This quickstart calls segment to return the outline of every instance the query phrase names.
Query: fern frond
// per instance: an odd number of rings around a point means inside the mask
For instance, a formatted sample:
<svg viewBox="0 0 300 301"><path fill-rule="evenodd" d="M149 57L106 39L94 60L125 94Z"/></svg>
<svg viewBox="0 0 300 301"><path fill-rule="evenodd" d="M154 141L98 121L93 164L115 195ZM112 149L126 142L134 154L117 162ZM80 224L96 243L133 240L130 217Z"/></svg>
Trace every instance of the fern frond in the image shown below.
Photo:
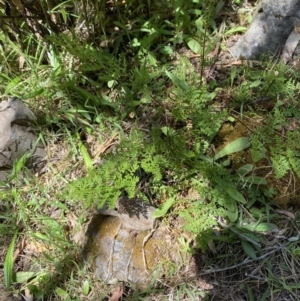
<svg viewBox="0 0 300 301"><path fill-rule="evenodd" d="M282 155L274 155L276 156L272 156L271 159L274 169L275 173L275 177L278 179L280 179L286 175L290 168L290 165L288 160L286 156Z"/></svg>

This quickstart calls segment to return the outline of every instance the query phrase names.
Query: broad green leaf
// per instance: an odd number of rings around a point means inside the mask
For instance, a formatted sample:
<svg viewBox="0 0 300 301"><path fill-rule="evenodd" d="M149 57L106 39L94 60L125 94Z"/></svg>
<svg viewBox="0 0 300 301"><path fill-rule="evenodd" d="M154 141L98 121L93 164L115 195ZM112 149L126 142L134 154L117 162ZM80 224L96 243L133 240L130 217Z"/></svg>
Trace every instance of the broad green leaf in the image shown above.
<svg viewBox="0 0 300 301"><path fill-rule="evenodd" d="M247 28L246 27L238 26L240 27L236 27L231 29L224 34L224 35L228 35L233 34L237 32L241 32L242 33L246 32Z"/></svg>
<svg viewBox="0 0 300 301"><path fill-rule="evenodd" d="M196 27L197 29L197 31L200 35L200 33L204 33L205 31L204 26L205 26L204 22L205 22L202 16L198 18L195 22Z"/></svg>
<svg viewBox="0 0 300 301"><path fill-rule="evenodd" d="M246 227L237 227L236 225L236 229L241 233L241 237L242 235L244 238L248 238L249 240L254 242L255 243L259 243L260 239L255 235L252 233L245 232L245 229L242 229Z"/></svg>
<svg viewBox="0 0 300 301"><path fill-rule="evenodd" d="M116 82L115 80L109 80L107 83L108 88L112 88Z"/></svg>
<svg viewBox="0 0 300 301"><path fill-rule="evenodd" d="M7 253L5 257L4 266L4 279L5 285L7 288L10 287L11 284L13 280L13 256L16 238L17 238L17 233L16 231L9 246Z"/></svg>
<svg viewBox="0 0 300 301"><path fill-rule="evenodd" d="M79 140L79 149L83 157L85 165L86 165L87 170L92 170L93 168L93 162L85 146L82 142L83 141Z"/></svg>
<svg viewBox="0 0 300 301"><path fill-rule="evenodd" d="M230 77L230 81L231 87L233 86L234 80L236 76L237 70L236 66L234 66L231 68Z"/></svg>
<svg viewBox="0 0 300 301"><path fill-rule="evenodd" d="M68 293L64 290L58 287L55 289L56 294L60 297L66 298L67 296L68 298Z"/></svg>
<svg viewBox="0 0 300 301"><path fill-rule="evenodd" d="M39 88L37 89L31 90L27 93L25 92L24 96L23 94L23 99L27 99L34 98L42 94L43 92L44 94L45 88Z"/></svg>
<svg viewBox="0 0 300 301"><path fill-rule="evenodd" d="M257 257L253 248L247 241L243 240L242 239L241 243L245 252L249 257L253 259L257 259Z"/></svg>
<svg viewBox="0 0 300 301"><path fill-rule="evenodd" d="M89 293L90 288L88 280L85 280L83 284L83 294L87 296Z"/></svg>
<svg viewBox="0 0 300 301"><path fill-rule="evenodd" d="M203 14L202 10L198 9L190 9L187 11L191 14L193 14L197 16L201 16ZM200 3L200 0L193 0L193 3Z"/></svg>
<svg viewBox="0 0 300 301"><path fill-rule="evenodd" d="M233 212L229 211L227 211L227 215L229 219L231 222L235 222L238 218L238 210L237 210Z"/></svg>
<svg viewBox="0 0 300 301"><path fill-rule="evenodd" d="M290 242L299 241L299 236L293 236L295 237L291 237L287 240Z"/></svg>
<svg viewBox="0 0 300 301"><path fill-rule="evenodd" d="M231 222L235 222L237 220L238 216L238 209L236 201L228 197L223 199L223 206L228 210L227 213L227 215Z"/></svg>
<svg viewBox="0 0 300 301"><path fill-rule="evenodd" d="M249 147L250 146L250 142L248 138L246 137L242 137L240 138L239 138L230 143L226 146L220 151L215 155L215 160L217 160L227 155L241 151Z"/></svg>
<svg viewBox="0 0 300 301"><path fill-rule="evenodd" d="M251 223L249 224L243 226L243 227L251 231L263 232L267 232L271 231L276 228L276 225L271 223L258 223L260 224L255 223Z"/></svg>
<svg viewBox="0 0 300 301"><path fill-rule="evenodd" d="M265 178L257 176L252 176L242 177L242 178L239 176L235 176L231 178L238 181L241 180L246 183L248 184L263 185L267 185L267 182Z"/></svg>
<svg viewBox="0 0 300 301"><path fill-rule="evenodd" d="M213 159L210 157L204 155L200 155L199 158L200 159L206 162L208 162L212 164L214 164L215 163ZM216 165L219 165L217 162Z"/></svg>
<svg viewBox="0 0 300 301"><path fill-rule="evenodd" d="M36 272L24 272L20 271L22 272L17 272L16 275L16 283L20 283L21 284L28 281L28 280L36 275Z"/></svg>
<svg viewBox="0 0 300 301"><path fill-rule="evenodd" d="M234 200L243 204L245 204L247 203L246 200L242 194L234 188L232 184L230 183L225 182L225 181L218 180L216 181L218 185L218 186L222 188L226 193L234 199Z"/></svg>
<svg viewBox="0 0 300 301"><path fill-rule="evenodd" d="M261 84L261 80L256 80L252 82L249 86L250 88L254 88L259 86Z"/></svg>
<svg viewBox="0 0 300 301"><path fill-rule="evenodd" d="M236 212L237 210L237 205L235 200L231 198L228 197L224 199L223 202L223 206L231 212Z"/></svg>
<svg viewBox="0 0 300 301"><path fill-rule="evenodd" d="M253 170L253 165L251 164L246 164L244 165L237 170L237 172L240 176L244 176Z"/></svg>
<svg viewBox="0 0 300 301"><path fill-rule="evenodd" d="M185 81L180 79L175 75L167 71L165 71L166 75L170 78L173 83L181 88L186 91L190 90L189 86L187 85Z"/></svg>
<svg viewBox="0 0 300 301"><path fill-rule="evenodd" d="M243 195L238 191L232 187L228 186L224 186L223 189L235 200L243 204L246 204L247 202Z"/></svg>
<svg viewBox="0 0 300 301"><path fill-rule="evenodd" d="M67 206L63 203L57 200L53 201L51 204L53 207L62 209L67 211L69 210L68 206Z"/></svg>
<svg viewBox="0 0 300 301"><path fill-rule="evenodd" d="M191 38L187 40L187 44L190 49L195 53L198 54L200 53L202 48L199 42L196 40L192 38Z"/></svg>
<svg viewBox="0 0 300 301"><path fill-rule="evenodd" d="M155 210L152 215L152 218L158 218L164 216L175 202L175 198L174 197L170 197L169 199Z"/></svg>
<svg viewBox="0 0 300 301"><path fill-rule="evenodd" d="M246 177L245 176L244 181L251 184L262 185L267 185L267 182L265 178L257 176L248 176L250 177Z"/></svg>
<svg viewBox="0 0 300 301"><path fill-rule="evenodd" d="M228 159L223 161L221 164L221 166L226 167L230 166L232 162L230 158L228 158Z"/></svg>

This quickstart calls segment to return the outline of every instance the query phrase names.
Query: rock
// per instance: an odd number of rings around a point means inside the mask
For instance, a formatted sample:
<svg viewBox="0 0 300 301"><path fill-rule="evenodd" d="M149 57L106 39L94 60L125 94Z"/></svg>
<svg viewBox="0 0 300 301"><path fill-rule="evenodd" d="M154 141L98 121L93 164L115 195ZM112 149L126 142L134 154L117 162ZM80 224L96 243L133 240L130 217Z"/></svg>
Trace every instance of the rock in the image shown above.
<svg viewBox="0 0 300 301"><path fill-rule="evenodd" d="M300 19L300 0L288 0L284 1L280 0L262 0L257 9L252 22L247 31L230 50L230 53L234 56L240 58L256 60L260 58L262 54L271 55L280 54L282 49L286 42L289 36L296 26L298 26Z"/></svg>
<svg viewBox="0 0 300 301"><path fill-rule="evenodd" d="M90 263L95 275L108 283L114 283L118 281L126 282L130 282L140 289L145 289L151 282L155 276L160 277L168 274L171 263L175 262L174 265L176 268L176 262L185 256L180 253L181 246L177 244L179 239L173 236L175 235L166 229L158 228L151 231L137 231L123 227L120 217L114 216L105 216L98 213L90 223L86 233L87 239L87 243L84 249L84 254Z"/></svg>
<svg viewBox="0 0 300 301"><path fill-rule="evenodd" d="M155 208L148 203L137 199L129 199L125 197L120 197L116 205L117 210L110 210L105 207L97 210L99 213L103 215L117 216L121 221L123 226L127 228L142 231L153 229L155 226L156 220L152 217L153 211L154 213Z"/></svg>
<svg viewBox="0 0 300 301"><path fill-rule="evenodd" d="M0 181L6 181L8 178L12 170L13 163L25 155L27 153L29 157L26 162L26 166L38 172L45 164L46 153L43 145L38 141L38 137L33 131L31 126L36 118L34 113L20 100L16 98L11 99L0 103Z"/></svg>
<svg viewBox="0 0 300 301"><path fill-rule="evenodd" d="M158 277L168 274L171 262L180 261L186 256L180 253L181 246L178 239L174 233L161 225L157 226L152 216L155 208L137 198L133 199L129 199L124 196L119 198L116 206L116 210L112 210L105 208L98 209L98 214L94 216L92 220L89 224L86 233L86 243L84 249L84 256L88 259L96 275L103 280L109 283L122 282L130 282L140 289L144 289L150 284L154 277Z"/></svg>
<svg viewBox="0 0 300 301"><path fill-rule="evenodd" d="M281 62L282 60L285 64L291 61L294 57L294 54L296 54L296 50L299 43L300 37L299 30L296 30L296 27L290 34L286 42L281 55ZM295 55L296 58L298 56L296 55Z"/></svg>

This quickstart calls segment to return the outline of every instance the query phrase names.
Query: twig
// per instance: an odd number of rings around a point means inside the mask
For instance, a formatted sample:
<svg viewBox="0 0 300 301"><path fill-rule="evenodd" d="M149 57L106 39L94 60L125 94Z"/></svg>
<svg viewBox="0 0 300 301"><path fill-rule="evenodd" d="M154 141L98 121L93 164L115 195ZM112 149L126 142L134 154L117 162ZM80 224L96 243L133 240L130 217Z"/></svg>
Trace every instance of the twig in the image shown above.
<svg viewBox="0 0 300 301"><path fill-rule="evenodd" d="M261 247L261 245L255 241L251 240L250 238L245 235L244 235L233 228L230 227L218 220L219 225L221 225L223 227L228 229L243 239L248 241L249 242L258 247Z"/></svg>
<svg viewBox="0 0 300 301"><path fill-rule="evenodd" d="M249 278L261 281L266 281L266 278L264 278L250 274L246 273L245 272L245 276L249 277Z"/></svg>
<svg viewBox="0 0 300 301"><path fill-rule="evenodd" d="M134 250L134 249L133 247L129 258L128 261L126 268L126 278L129 279L129 268L131 260L132 255Z"/></svg>
<svg viewBox="0 0 300 301"><path fill-rule="evenodd" d="M224 26L225 22L223 21L220 26L219 28L218 35L218 41L214 50L211 55L213 57L213 61L211 65L209 66L207 71L204 73L206 73L205 75L206 77L210 77L213 73L215 69L216 65L216 63L220 49L221 41L221 36ZM204 74L203 69L204 69L202 65L201 75L201 79L202 78ZM202 61L204 61L203 57L202 56ZM205 44L203 48L204 50L205 46Z"/></svg>
<svg viewBox="0 0 300 301"><path fill-rule="evenodd" d="M157 229L155 228L153 229L152 229L150 233L146 236L144 237L142 246L142 250L143 260L145 270L148 274L147 269L147 265L145 253L144 247L146 243L151 237L155 231Z"/></svg>
<svg viewBox="0 0 300 301"><path fill-rule="evenodd" d="M231 116L237 120L239 122L251 132L254 133L256 132L251 129L243 122L238 118L234 116L231 114L229 115Z"/></svg>
<svg viewBox="0 0 300 301"><path fill-rule="evenodd" d="M94 158L98 157L99 156L105 152L108 148L114 144L113 142L119 134L118 132L116 133L112 136L112 137L108 139L103 143L100 146L95 152Z"/></svg>
<svg viewBox="0 0 300 301"><path fill-rule="evenodd" d="M283 249L286 246L284 245L283 245L255 259L250 260L246 260L243 262L229 267L217 269L215 269L205 272L197 274L199 276L201 276L213 273L220 272L236 268L250 263L253 262L263 259L276 252L279 250Z"/></svg>

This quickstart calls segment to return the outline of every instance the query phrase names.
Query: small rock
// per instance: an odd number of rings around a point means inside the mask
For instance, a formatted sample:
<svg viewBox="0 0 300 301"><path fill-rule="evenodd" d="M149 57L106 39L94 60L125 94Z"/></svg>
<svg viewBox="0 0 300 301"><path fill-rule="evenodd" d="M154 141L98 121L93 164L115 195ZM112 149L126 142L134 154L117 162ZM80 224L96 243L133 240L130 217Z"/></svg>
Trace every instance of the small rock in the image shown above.
<svg viewBox="0 0 300 301"><path fill-rule="evenodd" d="M300 21L300 1L290 0L283 1L281 0L262 0L258 7L251 23L247 31L230 50L230 53L234 56L240 58L256 60L260 58L262 54L269 55L280 54L281 50L285 44L290 34Z"/></svg>
<svg viewBox="0 0 300 301"><path fill-rule="evenodd" d="M22 157L26 154L30 154L29 158L27 159L26 166L36 172L41 170L45 163L46 152L43 145L38 140L37 136L32 129L32 124L36 119L35 115L20 99L12 98L11 100L0 102L0 181L6 181L11 173L14 162Z"/></svg>

